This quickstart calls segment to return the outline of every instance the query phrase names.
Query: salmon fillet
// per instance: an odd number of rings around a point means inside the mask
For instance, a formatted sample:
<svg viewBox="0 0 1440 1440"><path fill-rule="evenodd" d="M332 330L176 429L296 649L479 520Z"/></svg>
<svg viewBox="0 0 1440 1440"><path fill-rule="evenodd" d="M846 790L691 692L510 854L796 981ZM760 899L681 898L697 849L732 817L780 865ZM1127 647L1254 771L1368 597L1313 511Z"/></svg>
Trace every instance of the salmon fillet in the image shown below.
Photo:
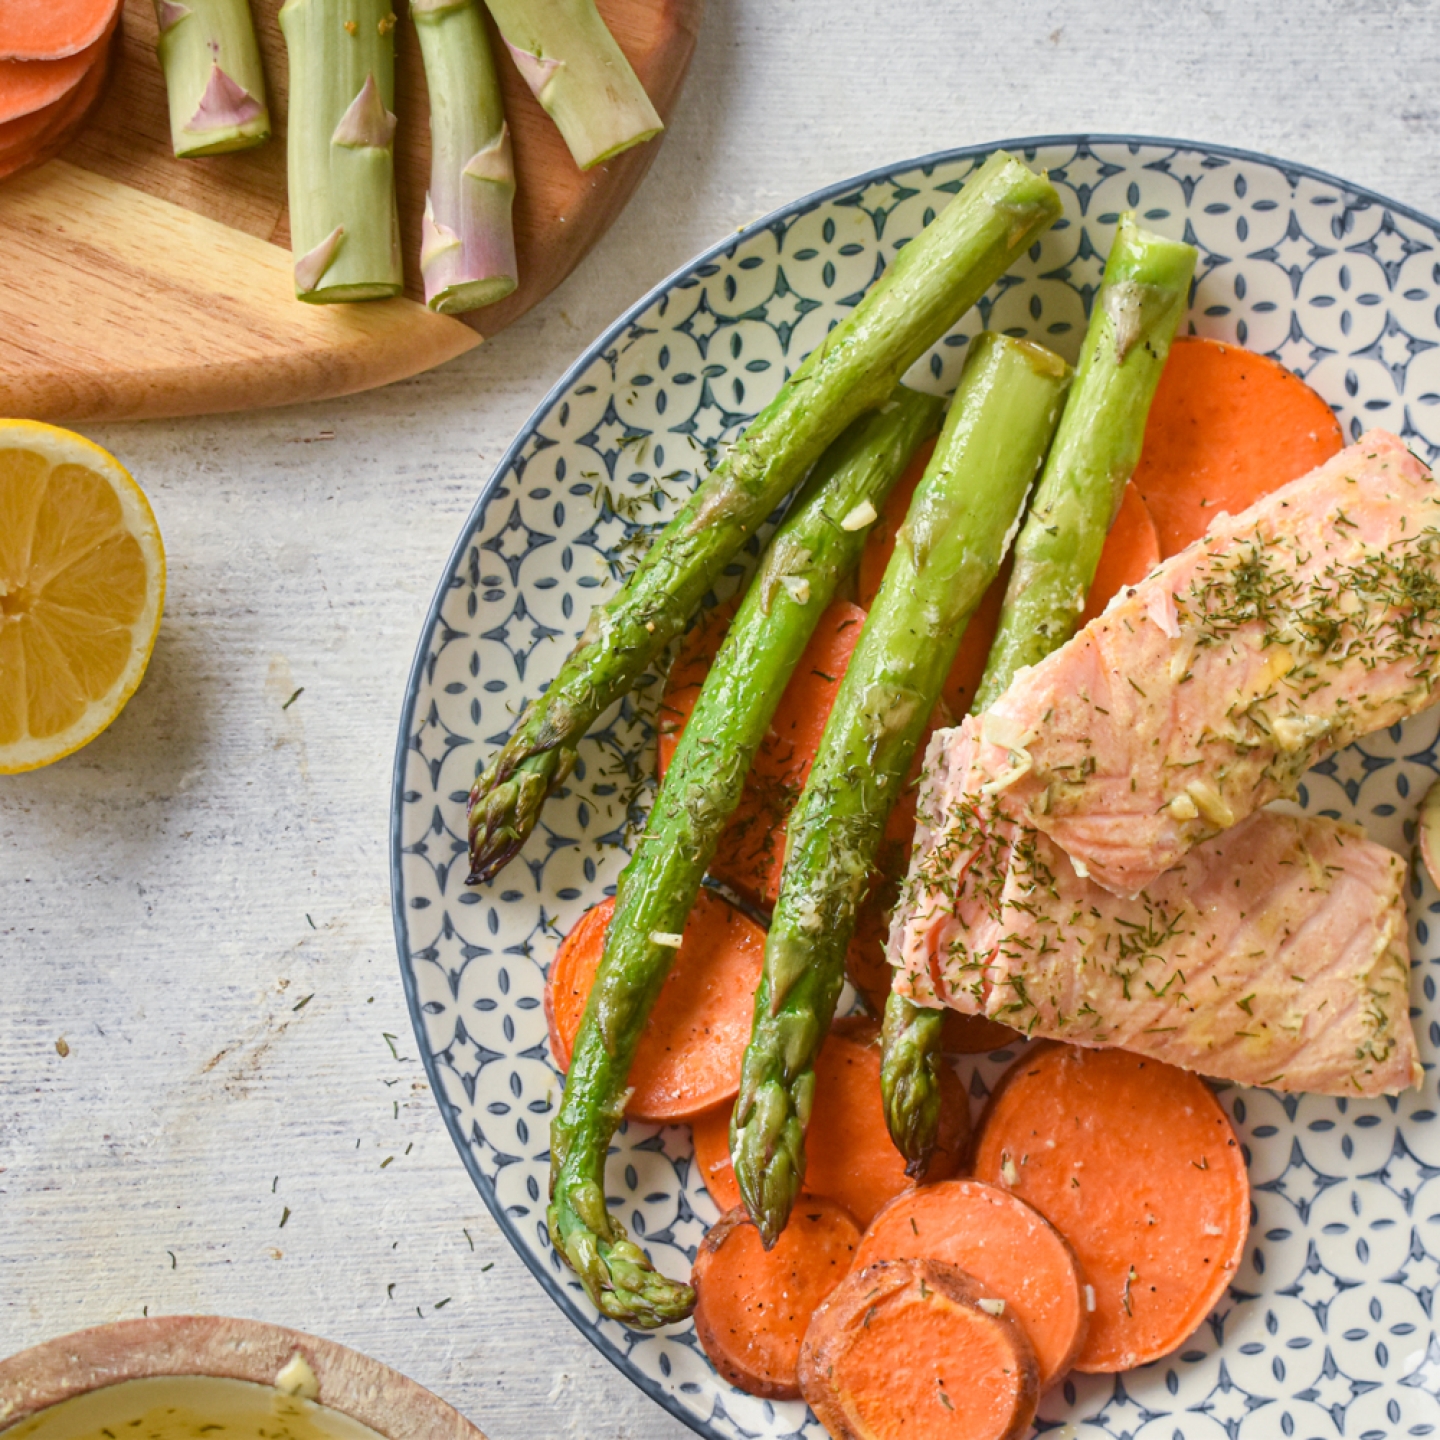
<svg viewBox="0 0 1440 1440"><path fill-rule="evenodd" d="M1136 898L1119 898L1079 872L1052 839L1007 817L986 784L979 720L972 716L959 729L939 732L930 744L912 865L888 943L898 991L918 1003L987 1016L1027 1033L1082 1045L1119 1047L1207 1075L1282 1090L1344 1095L1394 1094L1422 1080L1409 1011L1409 967L1402 859L1352 827L1323 818L1258 811L1223 834L1200 844Z"/></svg>
<svg viewBox="0 0 1440 1440"><path fill-rule="evenodd" d="M1283 487L1237 516L1219 515L1205 536L1158 567L1065 645L1020 675L985 715L982 764L1003 794L1006 814L1044 832L1089 876L1118 895L1137 895L1198 845L1278 797L1292 796L1303 773L1326 753L1430 705L1440 673L1440 491L1429 470L1392 435L1374 430L1307 476Z"/></svg>

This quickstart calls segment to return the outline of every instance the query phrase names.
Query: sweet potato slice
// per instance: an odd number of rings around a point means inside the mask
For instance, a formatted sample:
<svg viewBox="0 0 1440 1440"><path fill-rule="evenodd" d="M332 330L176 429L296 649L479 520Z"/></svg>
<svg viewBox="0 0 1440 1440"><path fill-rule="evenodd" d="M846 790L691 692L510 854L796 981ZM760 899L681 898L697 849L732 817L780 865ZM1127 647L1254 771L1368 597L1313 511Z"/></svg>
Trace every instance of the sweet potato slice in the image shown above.
<svg viewBox="0 0 1440 1440"><path fill-rule="evenodd" d="M836 1200L864 1226L889 1201L910 1188L902 1157L894 1147L885 1124L879 1090L879 1029L869 1021L841 1020L827 1038L817 1061L815 1098L806 1143L805 1192ZM695 1158L703 1181L721 1210L741 1202L729 1153L729 1105L692 1121ZM968 1104L960 1080L947 1068L941 1074L944 1097L939 1146L926 1177L927 1182L955 1174L968 1142Z"/></svg>
<svg viewBox="0 0 1440 1440"><path fill-rule="evenodd" d="M1196 1330L1223 1294L1243 1255L1251 1202L1244 1159L1228 1118L1205 1083L1194 1074L1123 1051L1043 1043L1033 1046L1007 1071L982 1117L974 1163L975 1178L1004 1187L1042 1213L1073 1246L1095 1298L1088 1334L1074 1369L1105 1373L1133 1368L1171 1352Z"/></svg>
<svg viewBox="0 0 1440 1440"><path fill-rule="evenodd" d="M69 56L85 49L109 31L120 8L121 0L5 0L0 12L0 59L53 60Z"/></svg>
<svg viewBox="0 0 1440 1440"><path fill-rule="evenodd" d="M1340 451L1344 443L1340 425L1323 398L1279 362L1234 345L1196 337L1180 337L1173 343L1148 417L1142 454L1132 482L1142 495L1154 520L1163 556L1171 556L1199 537L1221 510L1236 515L1268 493L1309 472Z"/></svg>
<svg viewBox="0 0 1440 1440"><path fill-rule="evenodd" d="M61 152L86 123L102 99L119 37L115 36L103 44L100 58L89 65L74 88L58 100L0 124L0 179L40 165Z"/></svg>
<svg viewBox="0 0 1440 1440"><path fill-rule="evenodd" d="M834 1440L1015 1440L1027 1433L1035 1412L1039 1391L1037 1362L1030 1341L1004 1301L954 1265L931 1259L885 1261L854 1271L815 1314L802 1346L799 1370L802 1393Z"/></svg>
<svg viewBox="0 0 1440 1440"><path fill-rule="evenodd" d="M867 1022L841 1022L826 1039L816 1063L816 1097L806 1141L806 1188L839 1202L864 1225L868 1225L880 1208L909 1185L902 1156L895 1148L885 1123L880 1092L881 1045L878 1027ZM963 1085L947 1065L941 1068L942 1106L939 1140L924 1181L947 1178L957 1170L968 1141L969 1111Z"/></svg>
<svg viewBox="0 0 1440 1440"><path fill-rule="evenodd" d="M698 1168L701 1180L722 1213L742 1204L729 1147L729 1130L732 1106L723 1105L691 1120L694 1162Z"/></svg>
<svg viewBox="0 0 1440 1440"><path fill-rule="evenodd" d="M1004 1300L1035 1349L1042 1392L1070 1369L1081 1350L1088 1324L1084 1278L1071 1246L1038 1212L1011 1193L980 1181L953 1179L900 1194L878 1213L865 1233L853 1264L857 1270L886 1259L923 1258L947 1262L974 1276L992 1294Z"/></svg>
<svg viewBox="0 0 1440 1440"><path fill-rule="evenodd" d="M93 61L97 60L105 42L103 37L93 45L71 56L45 61L0 60L0 124L30 114L62 99L73 91L83 78Z"/></svg>
<svg viewBox="0 0 1440 1440"><path fill-rule="evenodd" d="M679 951L643 1033L629 1076L632 1092L626 1114L633 1118L666 1123L696 1116L732 1098L738 1092L741 1058L750 1034L754 995L763 965L765 933L755 922L708 890L702 890L690 915ZM556 1063L567 1070L588 997L603 955L605 935L616 902L608 898L584 914L565 939L547 975L544 1004Z"/></svg>
<svg viewBox="0 0 1440 1440"><path fill-rule="evenodd" d="M785 1230L768 1253L743 1207L732 1208L706 1235L699 1248L691 1279L697 1296L694 1318L701 1346L724 1378L753 1395L774 1399L799 1398L798 1366L801 1344L815 1310L848 1273L861 1232L852 1216L831 1201L807 1196L798 1201Z"/></svg>

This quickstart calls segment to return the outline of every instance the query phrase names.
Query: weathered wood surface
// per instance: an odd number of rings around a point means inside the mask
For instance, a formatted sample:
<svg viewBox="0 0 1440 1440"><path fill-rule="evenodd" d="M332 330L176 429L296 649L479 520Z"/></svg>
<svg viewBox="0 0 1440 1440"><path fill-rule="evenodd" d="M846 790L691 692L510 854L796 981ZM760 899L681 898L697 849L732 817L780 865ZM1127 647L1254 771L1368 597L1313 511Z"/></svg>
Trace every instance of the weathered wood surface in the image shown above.
<svg viewBox="0 0 1440 1440"><path fill-rule="evenodd" d="M393 950L386 865L388 783L401 693L425 606L476 490L513 434L579 350L628 304L705 245L788 198L873 165L956 143L1086 126L1198 137L1260 149L1340 172L1432 213L1440 212L1440 121L1430 67L1440 48L1440 12L1415 5L1317 0L1298 25L1283 6L1021 1L977 13L971 6L710 0L689 82L665 146L633 203L560 290L500 337L441 369L368 395L293 410L89 430L133 468L153 496L171 558L168 610L149 677L113 730L56 768L0 782L0 1354L115 1317L195 1311L250 1315L310 1330L374 1355L437 1390L497 1440L682 1440L689 1432L623 1381L561 1317L505 1244L460 1166L414 1056Z"/></svg>

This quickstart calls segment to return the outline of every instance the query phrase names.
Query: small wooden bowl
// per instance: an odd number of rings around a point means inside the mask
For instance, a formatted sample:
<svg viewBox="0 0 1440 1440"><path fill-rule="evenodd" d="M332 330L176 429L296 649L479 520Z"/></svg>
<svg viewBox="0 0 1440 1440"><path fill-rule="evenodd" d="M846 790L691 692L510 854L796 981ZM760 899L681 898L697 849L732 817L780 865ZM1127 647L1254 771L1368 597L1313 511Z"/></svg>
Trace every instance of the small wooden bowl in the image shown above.
<svg viewBox="0 0 1440 1440"><path fill-rule="evenodd" d="M386 1366L339 1345L296 1331L256 1321L200 1316L173 1316L119 1322L77 1332L0 1360L0 1434L56 1404L128 1381L164 1377L207 1377L271 1386L299 1354L319 1386L313 1398L320 1408L346 1415L388 1440L485 1440L483 1433L431 1392Z"/></svg>

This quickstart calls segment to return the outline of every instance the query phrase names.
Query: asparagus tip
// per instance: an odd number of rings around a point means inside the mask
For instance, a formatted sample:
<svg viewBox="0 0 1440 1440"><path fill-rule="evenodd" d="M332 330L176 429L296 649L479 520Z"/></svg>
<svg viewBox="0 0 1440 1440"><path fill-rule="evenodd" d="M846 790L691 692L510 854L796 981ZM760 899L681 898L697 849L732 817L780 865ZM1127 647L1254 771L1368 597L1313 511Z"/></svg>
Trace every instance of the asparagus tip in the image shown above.
<svg viewBox="0 0 1440 1440"><path fill-rule="evenodd" d="M350 148L389 149L393 141L397 122L396 116L385 108L373 72L367 74L365 82L340 119L332 136L332 144Z"/></svg>
<svg viewBox="0 0 1440 1440"><path fill-rule="evenodd" d="M548 1207L547 1219L552 1241L581 1280L590 1299L606 1317L647 1330L685 1320L692 1313L696 1298L692 1286L669 1278L655 1269L642 1249L629 1240L620 1222L607 1218L605 1225L612 1233L608 1238L597 1233L584 1219L584 1197L563 1190Z"/></svg>
<svg viewBox="0 0 1440 1440"><path fill-rule="evenodd" d="M805 1165L804 1126L791 1108L792 1095L781 1082L774 1081L762 1086L743 1123L737 1123L743 1098L736 1105L736 1120L732 1120L731 1149L734 1173L744 1204L767 1251L774 1247L787 1223L791 1210L803 1183Z"/></svg>
<svg viewBox="0 0 1440 1440"><path fill-rule="evenodd" d="M208 81L195 112L186 125L187 131L200 133L243 126L262 117L265 112L264 105L226 73L217 62L212 64Z"/></svg>
<svg viewBox="0 0 1440 1440"><path fill-rule="evenodd" d="M916 1006L893 990L887 1000L884 1018L884 1044L880 1082L882 1106L890 1136L906 1162L905 1175L920 1179L926 1173L937 1145L941 1101L938 1080L939 1053L943 1029L943 1012Z"/></svg>
<svg viewBox="0 0 1440 1440"><path fill-rule="evenodd" d="M469 824L471 871L466 883L473 886L493 878L522 849L536 823L547 795L567 779L576 761L576 751L564 746L532 753L519 763L507 762L503 750L494 767L478 776L471 790Z"/></svg>

